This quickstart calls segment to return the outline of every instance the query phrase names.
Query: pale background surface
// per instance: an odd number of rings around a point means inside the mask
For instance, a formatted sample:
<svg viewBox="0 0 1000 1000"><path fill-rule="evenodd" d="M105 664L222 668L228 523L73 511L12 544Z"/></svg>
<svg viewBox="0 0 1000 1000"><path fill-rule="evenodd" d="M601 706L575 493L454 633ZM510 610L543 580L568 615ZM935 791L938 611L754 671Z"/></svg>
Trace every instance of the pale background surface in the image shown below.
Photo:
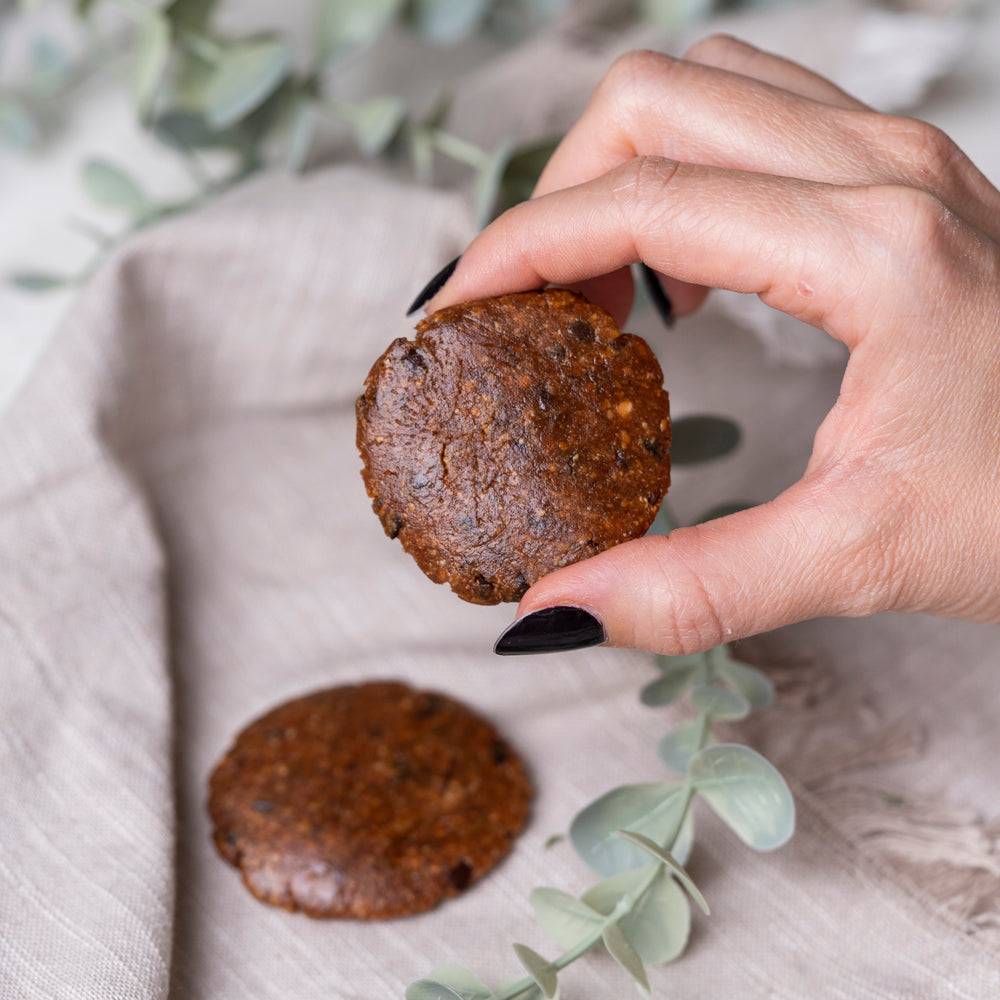
<svg viewBox="0 0 1000 1000"><path fill-rule="evenodd" d="M526 897L536 884L581 891L590 880L566 847L543 847L580 806L615 784L663 777L652 748L675 716L641 708L635 696L652 672L645 654L607 650L500 662L488 650L513 609L472 607L427 582L372 515L358 475L352 402L375 355L410 327L401 312L429 275L473 235L466 199L386 180L371 168L339 167L308 179L258 181L206 211L148 232L115 257L69 310L49 350L0 422L0 819L0 998L353 999L396 996L438 962L460 961L494 984L518 971L509 943L519 940L552 953L533 922ZM997 796L999 629L888 615L867 621L817 622L744 643L741 654L768 669L780 690L778 706L732 731L782 768L798 798L799 832L775 855L755 856L705 812L690 869L712 905L681 962L653 972L655 995L692 998L988 998L1000 995L1000 862ZM278 701L316 687L374 676L399 677L463 697L495 720L530 761L539 790L531 826L510 859L465 896L422 918L374 925L313 922L256 904L211 847L204 807L206 774L239 727ZM836 394L839 361L807 346L811 331L765 330L762 340L731 322L732 307L720 301L667 336L647 312L629 325L657 345L677 413L727 412L746 429L743 449L718 465L677 475L672 499L683 517L723 499L772 497L802 470L813 431ZM575 53L551 38L469 83L465 99L499 130L511 114L568 115L607 62L606 53ZM961 62L921 109L948 126L995 180L1000 174L995 123L1000 19L992 9ZM612 961L593 956L566 973L564 995L591 998L629 996L631 988ZM824 43L858 36L860 9L831 4L828 33L807 43L821 69L836 69L854 50ZM550 103L511 101L494 81L546 75L556 58L561 72ZM794 53L802 19L747 21L742 34ZM22 313L26 342L5 348L19 365L49 333ZM778 356L789 339L802 347L793 365ZM32 247L27 222L10 253Z"/></svg>

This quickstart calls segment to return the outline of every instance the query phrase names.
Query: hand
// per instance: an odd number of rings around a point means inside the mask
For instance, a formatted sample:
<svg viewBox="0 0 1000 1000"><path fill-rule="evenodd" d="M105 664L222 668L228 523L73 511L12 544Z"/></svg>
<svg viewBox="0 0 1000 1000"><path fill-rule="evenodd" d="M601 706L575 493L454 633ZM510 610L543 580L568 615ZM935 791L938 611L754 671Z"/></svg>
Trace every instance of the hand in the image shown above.
<svg viewBox="0 0 1000 1000"><path fill-rule="evenodd" d="M632 53L616 62L550 161L531 200L502 215L472 243L429 308L554 283L578 287L623 322L632 296L628 265L641 260L659 272L678 316L695 310L711 286L757 294L766 304L823 329L851 350L839 399L819 428L803 479L768 504L698 526L633 541L547 575L526 593L518 615L558 606L584 608L596 615L610 644L683 654L815 616L869 614L883 610L918 611L982 622L1000 622L1000 195L944 134L925 123L874 112L804 68L720 36L699 43L683 61L648 52ZM532 650L574 645L558 632L574 616L542 614L514 630L542 634Z"/></svg>

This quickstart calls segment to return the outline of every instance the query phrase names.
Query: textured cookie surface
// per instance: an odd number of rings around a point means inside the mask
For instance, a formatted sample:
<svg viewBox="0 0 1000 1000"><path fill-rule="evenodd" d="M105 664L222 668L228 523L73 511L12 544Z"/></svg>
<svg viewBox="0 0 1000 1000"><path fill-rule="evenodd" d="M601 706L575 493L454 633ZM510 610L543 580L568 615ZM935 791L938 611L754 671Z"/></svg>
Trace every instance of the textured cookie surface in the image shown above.
<svg viewBox="0 0 1000 1000"><path fill-rule="evenodd" d="M209 808L217 850L240 870L247 888L262 901L317 917L386 918L419 913L462 891L506 856L527 818L532 789L521 760L491 724L454 699L394 682L380 681L326 689L283 704L246 727L220 762L210 778Z"/></svg>
<svg viewBox="0 0 1000 1000"><path fill-rule="evenodd" d="M432 581L448 583L461 598L481 605L518 600L531 584L550 571L646 533L669 485L670 412L660 365L643 339L620 332L609 314L573 292L551 289L488 299L444 309L419 322L414 339L397 338L373 366L357 404L358 442L366 488L387 535L398 540Z"/></svg>

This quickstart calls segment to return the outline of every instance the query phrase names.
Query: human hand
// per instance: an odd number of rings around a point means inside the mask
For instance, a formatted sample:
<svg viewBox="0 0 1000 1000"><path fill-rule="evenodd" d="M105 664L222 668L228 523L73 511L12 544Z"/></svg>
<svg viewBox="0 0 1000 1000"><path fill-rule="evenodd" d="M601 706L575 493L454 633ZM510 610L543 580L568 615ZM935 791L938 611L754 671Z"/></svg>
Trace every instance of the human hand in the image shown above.
<svg viewBox="0 0 1000 1000"><path fill-rule="evenodd" d="M617 60L544 171L533 199L505 213L474 240L428 309L553 283L577 287L623 322L632 297L628 265L642 261L658 272L678 316L696 309L711 286L756 294L767 304L824 330L850 348L839 400L821 425L803 478L769 503L694 527L634 540L545 576L526 593L498 652L536 652L606 642L672 654L688 653L816 616L862 616L884 610L917 611L981 622L1000 622L1000 195L942 132L919 121L875 113L810 71L727 38L711 37L681 60L643 51Z"/></svg>

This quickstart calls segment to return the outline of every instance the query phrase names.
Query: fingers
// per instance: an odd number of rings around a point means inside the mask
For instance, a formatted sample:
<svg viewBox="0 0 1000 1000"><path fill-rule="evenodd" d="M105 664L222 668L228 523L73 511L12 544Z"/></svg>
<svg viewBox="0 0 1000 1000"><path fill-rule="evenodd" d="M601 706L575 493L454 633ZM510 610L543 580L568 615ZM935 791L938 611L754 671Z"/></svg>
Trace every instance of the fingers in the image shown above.
<svg viewBox="0 0 1000 1000"><path fill-rule="evenodd" d="M1000 195L945 134L929 124L910 119L877 114L809 71L740 43L713 38L692 50L695 56L725 64L725 68L650 52L633 52L617 60L595 92L585 112L553 154L535 189L537 196L592 179L635 156L651 155L682 161L842 185L901 184L932 193L970 223L1000 236ZM731 65L751 70L756 76L731 71Z"/></svg>
<svg viewBox="0 0 1000 1000"><path fill-rule="evenodd" d="M609 644L675 655L690 653L817 616L866 614L882 609L891 589L884 583L888 573L874 522L849 509L845 515L817 485L800 483L774 502L693 528L676 529L668 536L646 536L547 575L527 592L518 609L518 621L538 610L565 606L588 609L602 624Z"/></svg>
<svg viewBox="0 0 1000 1000"><path fill-rule="evenodd" d="M684 282L758 294L774 307L825 329L849 343L868 324L872 303L885 293L884 276L874 274L858 254L860 237L844 224L845 216L870 216L868 200L860 189L843 189L785 178L771 177L646 157L635 158L596 180L520 204L484 231L467 249L450 281L429 305L432 309L469 299L555 284L570 285L642 260ZM853 317L863 317L856 329Z"/></svg>
<svg viewBox="0 0 1000 1000"><path fill-rule="evenodd" d="M814 101L845 109L862 111L870 110L867 106L821 76L794 62L764 51L731 36L714 34L698 42L685 53L686 60L721 69L747 77Z"/></svg>

